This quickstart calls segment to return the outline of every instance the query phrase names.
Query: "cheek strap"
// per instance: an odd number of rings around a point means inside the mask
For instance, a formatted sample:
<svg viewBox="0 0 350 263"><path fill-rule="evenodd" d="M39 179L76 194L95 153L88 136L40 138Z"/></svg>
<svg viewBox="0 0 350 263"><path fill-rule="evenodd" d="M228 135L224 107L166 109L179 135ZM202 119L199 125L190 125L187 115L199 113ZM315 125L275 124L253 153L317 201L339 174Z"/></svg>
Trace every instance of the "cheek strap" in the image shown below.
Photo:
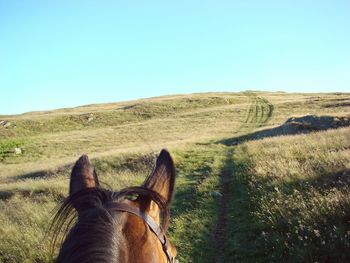
<svg viewBox="0 0 350 263"><path fill-rule="evenodd" d="M173 256L168 246L168 242L166 236L161 228L153 218L144 211L137 207L122 203L111 202L105 205L112 210L123 212L126 212L137 216L145 221L149 227L155 234L158 238L161 243L168 260L168 262L173 263L178 263L179 261L174 257Z"/></svg>

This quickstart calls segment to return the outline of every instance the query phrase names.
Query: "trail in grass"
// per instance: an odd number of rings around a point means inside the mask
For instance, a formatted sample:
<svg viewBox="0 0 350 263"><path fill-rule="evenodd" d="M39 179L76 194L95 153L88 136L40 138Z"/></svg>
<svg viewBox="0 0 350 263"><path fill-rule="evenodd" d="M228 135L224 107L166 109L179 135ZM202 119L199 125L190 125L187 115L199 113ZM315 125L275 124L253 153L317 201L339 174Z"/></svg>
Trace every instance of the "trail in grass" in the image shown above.
<svg viewBox="0 0 350 263"><path fill-rule="evenodd" d="M235 227L231 225L236 222L238 227L237 230L239 232L243 229L238 229L242 220L249 218L247 214L246 195L245 187L244 183L239 180L238 175L234 173L234 146L227 146L227 150L226 157L223 161L220 180L221 190L221 196L219 202L218 216L216 226L214 233L214 242L216 249L216 263L231 262L235 259L235 252L233 248L229 249L230 245L232 248L232 240L236 240L236 237L232 237L228 234ZM254 94L247 94L251 97L251 102L246 111L246 117L244 123L239 129L246 132L246 133L255 128L260 127L266 124L272 116L274 107L269 101ZM229 145L236 145L240 143L240 141L236 141ZM233 211L232 207L236 208Z"/></svg>
<svg viewBox="0 0 350 263"><path fill-rule="evenodd" d="M246 111L246 117L243 126L248 125L252 128L259 127L260 127L267 123L268 121L271 117L273 113L274 109L274 105L266 99L261 97L259 97L254 94L248 94L251 100L251 104L249 106Z"/></svg>
<svg viewBox="0 0 350 263"><path fill-rule="evenodd" d="M256 235L253 230L255 222L251 214L252 202L249 194L247 177L242 172L242 167L244 167L248 164L236 160L235 156L236 146L230 147L227 152L226 165L223 171L228 170L231 176L226 182L225 188L227 192L227 195L225 199L226 212L225 216L226 224L223 234L225 241L224 251L220 255L220 261L216 262L259 262L259 258L255 258L257 248L255 243Z"/></svg>
<svg viewBox="0 0 350 263"><path fill-rule="evenodd" d="M227 243L226 233L228 222L228 206L230 198L231 193L230 192L230 188L231 182L233 178L233 164L232 159L233 153L233 149L231 146L227 151L227 158L225 159L221 173L220 183L222 187L217 222L214 235L214 243L216 247L217 256L216 259L216 263L224 262L225 254Z"/></svg>
<svg viewBox="0 0 350 263"><path fill-rule="evenodd" d="M250 214L251 202L249 197L248 188L246 177L241 174L241 166L247 164L236 163L234 157L236 146L227 146L226 153L226 158L224 159L221 174L221 181L220 179L222 195L219 202L218 215L215 231L214 242L216 250L215 263L234 262L253 262L256 260L250 256L255 255L254 250L254 246L251 242L254 238L254 234L251 230L251 226L255 224Z"/></svg>

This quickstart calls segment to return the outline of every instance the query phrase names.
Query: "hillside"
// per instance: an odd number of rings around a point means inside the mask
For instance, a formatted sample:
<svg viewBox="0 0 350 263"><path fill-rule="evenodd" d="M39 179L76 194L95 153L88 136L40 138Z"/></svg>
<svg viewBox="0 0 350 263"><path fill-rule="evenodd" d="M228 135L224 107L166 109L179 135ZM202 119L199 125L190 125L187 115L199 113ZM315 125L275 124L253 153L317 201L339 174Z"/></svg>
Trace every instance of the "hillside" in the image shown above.
<svg viewBox="0 0 350 263"><path fill-rule="evenodd" d="M242 92L238 93L209 93L160 97L127 102L85 106L45 112L35 112L11 116L0 116L0 258L0 262L51 262L52 258L46 234L53 208L67 195L69 174L73 163L81 154L86 153L91 157L102 181L115 190L127 186L140 184L152 168L155 156L161 148L168 148L174 157L178 173L176 196L171 212L172 216L170 236L177 246L181 262L279 262L283 259L288 262L348 262L350 258L350 130L349 126L350 110L350 93L310 94L294 93Z"/></svg>

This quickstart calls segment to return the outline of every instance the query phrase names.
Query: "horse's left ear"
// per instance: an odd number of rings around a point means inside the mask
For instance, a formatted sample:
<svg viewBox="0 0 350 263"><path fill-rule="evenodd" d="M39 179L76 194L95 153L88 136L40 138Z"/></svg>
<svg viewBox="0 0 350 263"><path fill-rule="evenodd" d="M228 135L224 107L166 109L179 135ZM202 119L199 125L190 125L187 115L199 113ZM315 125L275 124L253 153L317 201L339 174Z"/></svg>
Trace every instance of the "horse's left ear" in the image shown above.
<svg viewBox="0 0 350 263"><path fill-rule="evenodd" d="M143 185L143 186L156 192L163 197L167 204L170 204L173 195L175 182L175 168L173 160L170 154L167 150L163 149L160 153L157 159L155 168L151 175L147 178Z"/></svg>
<svg viewBox="0 0 350 263"><path fill-rule="evenodd" d="M82 155L75 164L72 170L70 181L70 187L69 194L71 195L83 189L88 188L98 187L99 186L99 182L94 168L91 164L87 155Z"/></svg>

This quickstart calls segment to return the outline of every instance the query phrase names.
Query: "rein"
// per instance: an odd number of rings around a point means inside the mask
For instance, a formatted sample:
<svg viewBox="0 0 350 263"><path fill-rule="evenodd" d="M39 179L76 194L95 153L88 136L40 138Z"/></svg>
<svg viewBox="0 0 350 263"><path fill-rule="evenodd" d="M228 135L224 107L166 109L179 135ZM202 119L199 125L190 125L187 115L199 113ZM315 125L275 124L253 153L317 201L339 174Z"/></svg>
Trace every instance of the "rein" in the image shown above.
<svg viewBox="0 0 350 263"><path fill-rule="evenodd" d="M167 238L160 226L156 223L154 219L145 212L140 209L140 208L121 203L118 203L112 202L107 204L107 206L113 210L119 211L122 212L126 212L137 216L145 221L154 234L155 234L161 243L164 251L167 257L169 263L179 263L178 259L174 257L169 249L168 244Z"/></svg>

